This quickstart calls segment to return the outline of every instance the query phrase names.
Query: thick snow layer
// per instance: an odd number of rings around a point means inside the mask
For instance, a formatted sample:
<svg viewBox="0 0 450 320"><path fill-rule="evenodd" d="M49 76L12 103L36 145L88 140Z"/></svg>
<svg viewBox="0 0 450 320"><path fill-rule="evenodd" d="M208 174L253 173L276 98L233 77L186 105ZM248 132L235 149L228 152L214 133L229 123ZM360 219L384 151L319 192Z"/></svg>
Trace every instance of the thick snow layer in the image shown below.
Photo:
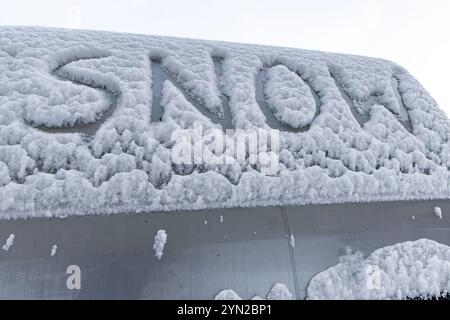
<svg viewBox="0 0 450 320"><path fill-rule="evenodd" d="M449 198L450 122L427 92L406 70L392 62L369 58L285 48L126 34L27 27L0 27L0 218L18 218L126 212L140 212L191 209L391 200ZM270 176L263 174L263 168L250 162L250 157L240 160L233 154L227 154L228 164L207 164L177 165L172 162L172 134L178 129L188 129L200 121L204 128L255 130L259 128L280 130L279 169Z"/></svg>
<svg viewBox="0 0 450 320"><path fill-rule="evenodd" d="M13 244L15 239L15 235L13 234L11 234L6 240L5 244L2 247L3 250L5 251L9 251L10 247L11 248Z"/></svg>
<svg viewBox="0 0 450 320"><path fill-rule="evenodd" d="M153 248L155 252L155 258L156 256L159 260L162 258L165 245L167 241L167 234L165 230L159 230L155 236Z"/></svg>
<svg viewBox="0 0 450 320"><path fill-rule="evenodd" d="M450 247L427 239L417 240L419 241L401 243L376 250L365 260L360 252L342 257L339 264L324 271L314 277L311 281L307 290L307 298L312 299L397 299L439 297L450 293Z"/></svg>

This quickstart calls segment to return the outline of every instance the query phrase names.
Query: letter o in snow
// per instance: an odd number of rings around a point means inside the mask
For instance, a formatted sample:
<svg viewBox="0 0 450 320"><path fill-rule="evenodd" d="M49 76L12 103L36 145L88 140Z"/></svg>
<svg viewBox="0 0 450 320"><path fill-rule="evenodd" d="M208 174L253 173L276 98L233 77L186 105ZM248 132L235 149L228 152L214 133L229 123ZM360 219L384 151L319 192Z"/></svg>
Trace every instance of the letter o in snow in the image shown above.
<svg viewBox="0 0 450 320"><path fill-rule="evenodd" d="M310 125L315 116L317 107L315 99L308 85L304 82L302 78L281 64L268 69L266 76L266 81L264 87L264 92L269 108L273 111L276 118L281 122L295 129L301 128Z"/></svg>

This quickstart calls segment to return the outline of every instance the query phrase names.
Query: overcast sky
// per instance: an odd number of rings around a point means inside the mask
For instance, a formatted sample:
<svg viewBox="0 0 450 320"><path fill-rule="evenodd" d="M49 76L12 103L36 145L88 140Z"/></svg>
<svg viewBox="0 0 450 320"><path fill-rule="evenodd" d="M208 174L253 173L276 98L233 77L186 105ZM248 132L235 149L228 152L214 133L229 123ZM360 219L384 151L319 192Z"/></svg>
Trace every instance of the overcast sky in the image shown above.
<svg viewBox="0 0 450 320"><path fill-rule="evenodd" d="M450 92L447 77L450 73L450 0L238 0L38 0L1 0L0 11L0 25L33 25L105 30L186 37L287 46L309 49L357 54L384 58L398 62L416 76L446 112L450 115Z"/></svg>

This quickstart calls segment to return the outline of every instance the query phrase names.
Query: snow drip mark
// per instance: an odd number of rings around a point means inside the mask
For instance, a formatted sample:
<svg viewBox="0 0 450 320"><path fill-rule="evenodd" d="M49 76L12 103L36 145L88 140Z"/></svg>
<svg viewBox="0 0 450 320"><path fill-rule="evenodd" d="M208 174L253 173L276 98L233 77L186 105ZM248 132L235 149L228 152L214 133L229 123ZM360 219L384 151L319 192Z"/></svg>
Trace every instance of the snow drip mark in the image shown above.
<svg viewBox="0 0 450 320"><path fill-rule="evenodd" d="M118 96L113 91L105 86L95 82L94 80L81 81L70 77L68 74L61 72L62 68L67 65L77 61L103 58L106 56L91 56L93 57L79 58L73 58L57 66L51 73L57 80L64 81L69 81L75 84L103 91L108 98L110 104L104 112L97 115L96 121L91 123L76 123L72 126L50 127L44 125L36 126L39 130L50 133L83 133L92 137L96 133L102 124L113 114L117 107Z"/></svg>
<svg viewBox="0 0 450 320"><path fill-rule="evenodd" d="M6 240L5 244L2 247L3 250L5 251L9 251L9 250L12 246L14 244L15 236L14 234L11 234Z"/></svg>
<svg viewBox="0 0 450 320"><path fill-rule="evenodd" d="M155 257L160 261L163 255L164 248L166 244L167 240L167 234L165 230L159 230L155 236L154 241L153 249L155 252Z"/></svg>
<svg viewBox="0 0 450 320"><path fill-rule="evenodd" d="M279 65L284 65L280 63L275 63L270 65L266 65L261 69L259 71L256 77L255 85L256 91L256 99L260 109L263 113L266 118L267 124L273 129L277 129L281 131L285 131L295 133L304 132L309 131L310 125L305 126L301 128L294 128L289 125L282 122L278 120L275 116L273 112L269 107L267 103L267 99L264 92L264 87L266 79L267 71L270 68ZM314 120L320 113L320 108L321 102L318 94L313 88L309 81L308 81L297 72L287 68L293 72L299 77L300 77L310 90L314 98L316 105L316 112L314 116Z"/></svg>
<svg viewBox="0 0 450 320"><path fill-rule="evenodd" d="M173 75L162 66L162 59L157 57L151 57L152 79L152 89L153 93L151 117L151 122L157 122L162 120L163 112L163 108L161 107L162 91L163 83L167 80L171 82L179 91L181 91L186 99L191 104L206 117L208 117L213 123L221 125L223 129L229 129L233 128L231 122L231 117L228 104L228 97L222 93L222 101L224 113L223 117L219 117L218 115L212 113L201 104L194 99L178 82ZM212 57L214 64L214 70L218 78L220 78L222 73L221 58Z"/></svg>

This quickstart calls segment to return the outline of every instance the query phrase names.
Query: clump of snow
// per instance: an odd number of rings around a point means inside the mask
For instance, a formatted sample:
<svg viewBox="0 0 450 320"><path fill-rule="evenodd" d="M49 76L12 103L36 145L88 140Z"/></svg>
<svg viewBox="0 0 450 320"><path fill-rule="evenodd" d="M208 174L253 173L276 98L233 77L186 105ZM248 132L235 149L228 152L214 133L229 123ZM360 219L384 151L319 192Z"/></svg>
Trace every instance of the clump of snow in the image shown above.
<svg viewBox="0 0 450 320"><path fill-rule="evenodd" d="M376 250L366 260L360 252L342 257L339 264L320 273L311 280L307 290L307 299L383 299L430 298L448 294L450 290L450 247L427 239L422 239L416 241L397 244Z"/></svg>
<svg viewBox="0 0 450 320"><path fill-rule="evenodd" d="M435 215L440 219L442 220L443 218L442 209L439 207L435 207L434 210Z"/></svg>
<svg viewBox="0 0 450 320"><path fill-rule="evenodd" d="M51 249L51 254L50 252L51 257L55 256L57 252L58 248L58 247L57 245L53 245Z"/></svg>
<svg viewBox="0 0 450 320"><path fill-rule="evenodd" d="M293 297L286 285L280 283L276 283L271 289L267 295L267 300L292 300ZM215 297L214 300L243 300L234 290L230 289L220 291ZM251 300L264 300L264 299L256 295L251 298Z"/></svg>
<svg viewBox="0 0 450 320"><path fill-rule="evenodd" d="M294 49L101 32L27 27L0 27L0 217L5 219L30 217L127 212L140 212L229 207L267 206L414 199L449 198L450 136L450 121L419 82L403 68L392 62L369 58ZM280 124L279 170L275 176L266 176L260 167L251 165L248 158L241 160L234 154L227 155L232 161L230 165L191 165L180 167L174 164L171 157L174 146L171 138L176 129L190 129L197 120L206 128L224 129L221 118L228 114L233 128L248 132L273 126L265 115L271 112ZM269 111L256 99L257 79L269 65L263 90ZM157 59L170 78L162 83L152 71ZM153 106L163 113L157 120L152 118ZM215 69L217 62L221 66L219 74Z"/></svg>
<svg viewBox="0 0 450 320"><path fill-rule="evenodd" d="M15 235L13 234L11 234L6 240L5 244L2 247L3 250L5 251L9 251L9 250L13 244L15 239Z"/></svg>
<svg viewBox="0 0 450 320"><path fill-rule="evenodd" d="M165 245L167 241L167 234L165 230L159 230L155 236L155 238L153 248L155 252L155 258L156 256L159 260L162 258Z"/></svg>
<svg viewBox="0 0 450 320"><path fill-rule="evenodd" d="M242 299L234 290L230 289L226 289L219 292L214 298L214 300L242 300Z"/></svg>
<svg viewBox="0 0 450 320"><path fill-rule="evenodd" d="M222 223L224 222L224 220L223 215L221 215L219 220L221 224Z"/></svg>
<svg viewBox="0 0 450 320"><path fill-rule="evenodd" d="M293 234L292 233L289 237L289 241L292 248L295 248L295 238Z"/></svg>
<svg viewBox="0 0 450 320"><path fill-rule="evenodd" d="M293 297L286 285L280 283L276 283L271 289L267 296L267 300L292 300Z"/></svg>

